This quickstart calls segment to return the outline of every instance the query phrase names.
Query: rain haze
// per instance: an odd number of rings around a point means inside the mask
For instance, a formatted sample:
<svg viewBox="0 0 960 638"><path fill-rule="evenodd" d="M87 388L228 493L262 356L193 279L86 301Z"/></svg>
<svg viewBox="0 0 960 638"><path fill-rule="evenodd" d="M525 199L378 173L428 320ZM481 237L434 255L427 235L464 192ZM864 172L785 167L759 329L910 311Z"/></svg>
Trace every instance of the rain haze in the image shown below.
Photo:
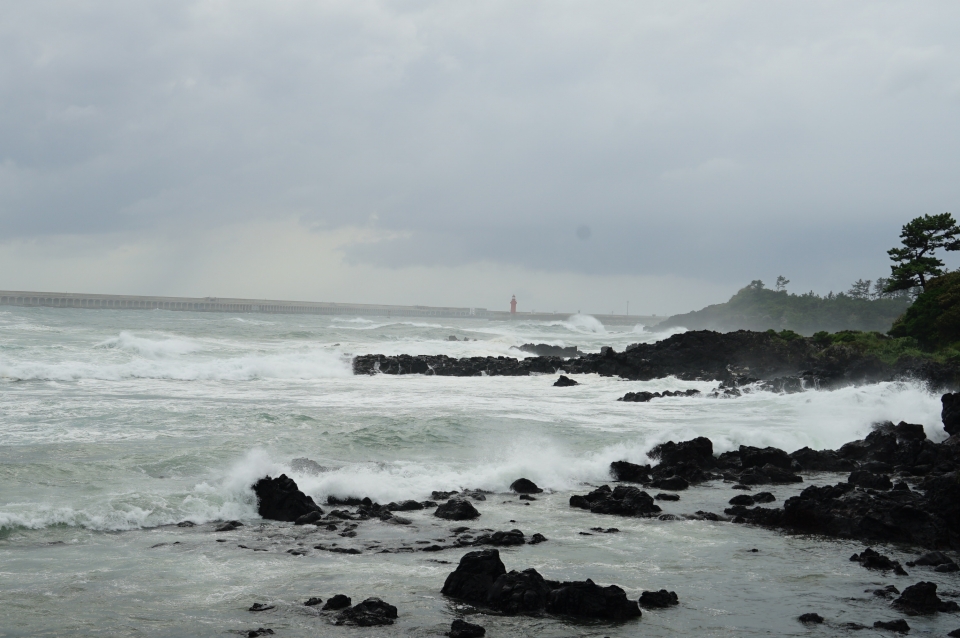
<svg viewBox="0 0 960 638"><path fill-rule="evenodd" d="M791 291L844 291L854 279L888 275L887 249L897 244L901 224L918 215L954 212L960 191L960 4L869 2L299 2L64 2L39 0L0 8L0 288L100 293L259 297L350 302L480 306L504 310L515 293L521 310L611 312L675 313L722 301L752 279L791 278Z"/></svg>

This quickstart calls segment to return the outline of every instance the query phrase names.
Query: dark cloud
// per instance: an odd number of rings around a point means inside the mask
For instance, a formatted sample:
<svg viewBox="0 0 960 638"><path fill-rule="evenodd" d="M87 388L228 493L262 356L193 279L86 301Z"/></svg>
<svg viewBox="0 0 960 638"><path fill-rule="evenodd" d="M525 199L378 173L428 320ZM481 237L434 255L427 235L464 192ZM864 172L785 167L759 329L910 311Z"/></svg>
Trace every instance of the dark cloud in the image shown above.
<svg viewBox="0 0 960 638"><path fill-rule="evenodd" d="M897 2L676 3L346 2L233 3L172 0L150 3L42 1L6 4L0 13L0 230L6 238L203 228L295 216L317 229L370 225L403 236L392 241L358 244L346 253L354 264L443 266L487 262L600 275L657 274L736 282L781 272L812 287L839 287L852 278L876 276L886 271L885 254L905 220L922 213L959 212L960 68L959 6L945 2L918 8Z"/></svg>

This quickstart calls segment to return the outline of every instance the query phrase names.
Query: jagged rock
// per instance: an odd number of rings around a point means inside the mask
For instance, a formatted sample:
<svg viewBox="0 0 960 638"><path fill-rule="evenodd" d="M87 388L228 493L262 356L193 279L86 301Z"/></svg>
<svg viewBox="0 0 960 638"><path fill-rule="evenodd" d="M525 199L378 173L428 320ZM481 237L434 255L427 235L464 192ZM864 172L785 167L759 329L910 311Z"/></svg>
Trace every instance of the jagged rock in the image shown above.
<svg viewBox="0 0 960 638"><path fill-rule="evenodd" d="M873 595L887 599L893 598L895 596L899 596L900 592L894 585L889 585L889 586L879 589L872 590Z"/></svg>
<svg viewBox="0 0 960 638"><path fill-rule="evenodd" d="M549 585L537 571L531 568L521 572L513 571L498 577L491 586L485 603L490 607L507 614L525 613L529 614L538 612L544 609L550 589Z"/></svg>
<svg viewBox="0 0 960 638"><path fill-rule="evenodd" d="M482 626L470 623L460 619L455 619L452 623L450 631L446 635L450 638L482 638L485 634L485 630Z"/></svg>
<svg viewBox="0 0 960 638"><path fill-rule="evenodd" d="M757 503L768 503L776 501L776 497L772 493L768 492L759 492L752 496L756 504Z"/></svg>
<svg viewBox="0 0 960 638"><path fill-rule="evenodd" d="M647 454L651 458L658 459L663 466L671 466L683 463L689 463L704 469L715 468L717 463L713 455L712 441L705 437L698 437L691 440L678 443L671 441L657 445Z"/></svg>
<svg viewBox="0 0 960 638"><path fill-rule="evenodd" d="M678 595L674 592L662 589L658 591L643 591L639 599L639 606L646 608L665 608L670 606L679 605Z"/></svg>
<svg viewBox="0 0 960 638"><path fill-rule="evenodd" d="M873 624L874 628L889 630L899 633L909 633L910 628L906 621L902 619L898 619L893 621L877 621Z"/></svg>
<svg viewBox="0 0 960 638"><path fill-rule="evenodd" d="M789 455L792 461L796 462L803 471L825 471L836 472L851 471L857 467L854 462L843 458L834 450L823 450L819 451L813 450L808 447L804 447L794 452Z"/></svg>
<svg viewBox="0 0 960 638"><path fill-rule="evenodd" d="M487 534L479 536L474 540L473 544L478 545L507 546L525 545L525 538L523 532L517 528L509 531L497 531L491 534Z"/></svg>
<svg viewBox="0 0 960 638"><path fill-rule="evenodd" d="M534 533L528 543L532 545L537 544L544 542L548 540L545 536L539 533Z"/></svg>
<svg viewBox="0 0 960 638"><path fill-rule="evenodd" d="M340 610L349 607L351 604L351 598L342 594L337 594L330 598L323 607L323 610Z"/></svg>
<svg viewBox="0 0 960 638"><path fill-rule="evenodd" d="M499 551L492 549L479 551L469 552L462 557L456 570L448 575L442 588L441 593L452 598L479 604L485 604L490 590L497 578L507 573L499 555Z"/></svg>
<svg viewBox="0 0 960 638"><path fill-rule="evenodd" d="M324 601L321 598L317 597L311 597L306 601L304 603L305 606L314 606L318 605Z"/></svg>
<svg viewBox="0 0 960 638"><path fill-rule="evenodd" d="M655 504L652 497L635 487L621 485L611 491L609 486L602 486L586 495L575 495L570 498L570 506L589 510L593 513L602 514L613 514L625 516L644 516L660 512L661 508Z"/></svg>
<svg viewBox="0 0 960 638"><path fill-rule="evenodd" d="M345 609L337 615L336 625L354 625L364 627L391 625L398 616L397 608L376 597L371 597L352 607Z"/></svg>
<svg viewBox="0 0 960 638"><path fill-rule="evenodd" d="M438 506L434 513L434 516L449 520L471 520L479 517L480 513L470 502L462 499L452 499Z"/></svg>
<svg viewBox="0 0 960 638"><path fill-rule="evenodd" d="M525 478L519 478L510 485L510 489L514 492L520 494L529 494L542 493L543 489L539 488L533 481Z"/></svg>
<svg viewBox="0 0 960 638"><path fill-rule="evenodd" d="M848 478L848 482L859 487L881 490L887 490L892 489L893 485L888 475L878 474L865 470L858 470L852 472Z"/></svg>
<svg viewBox="0 0 960 638"><path fill-rule="evenodd" d="M650 483L650 465L640 465L624 461L616 461L611 463L610 468L611 476L617 481L640 483Z"/></svg>
<svg viewBox="0 0 960 638"><path fill-rule="evenodd" d="M900 596L891 605L909 615L927 615L939 612L951 612L960 611L960 606L955 602L942 600L936 595L937 585L931 582L921 581L904 589Z"/></svg>
<svg viewBox="0 0 960 638"><path fill-rule="evenodd" d="M619 621L637 617L642 615L637 603L628 599L624 590L615 585L604 587L598 586L591 579L581 582L569 582L561 583L550 591L547 599L546 610L553 614Z"/></svg>
<svg viewBox="0 0 960 638"><path fill-rule="evenodd" d="M960 393L948 393L941 396L942 408L941 416L944 429L948 434L953 435L960 433Z"/></svg>
<svg viewBox="0 0 960 638"><path fill-rule="evenodd" d="M679 491L688 489L690 484L687 480L680 476L670 476L665 478L656 480L651 483L652 486L662 489Z"/></svg>
<svg viewBox="0 0 960 638"><path fill-rule="evenodd" d="M269 475L260 479L252 486L258 500L258 513L265 519L293 522L302 516L311 512L323 512L311 498L298 489L296 482L292 479L283 474L273 480Z"/></svg>
<svg viewBox="0 0 960 638"><path fill-rule="evenodd" d="M521 494L518 496L518 500L525 501L535 501L538 500L534 497L528 494Z"/></svg>
<svg viewBox="0 0 960 638"><path fill-rule="evenodd" d="M739 448L739 454L741 462L741 467L745 469L753 467L763 467L769 465L785 470L789 470L793 469L794 460L784 451L777 448L770 447L762 448L741 445Z"/></svg>
<svg viewBox="0 0 960 638"><path fill-rule="evenodd" d="M219 532L232 531L245 525L241 522L236 520L232 520L224 523L217 527L214 531Z"/></svg>
<svg viewBox="0 0 960 638"><path fill-rule="evenodd" d="M747 506L751 506L755 504L755 500L753 496L748 494L741 494L736 496L735 496L729 500L729 504L734 505Z"/></svg>
<svg viewBox="0 0 960 638"><path fill-rule="evenodd" d="M852 555L850 559L852 561L858 562L865 568L885 571L891 570L898 575L906 576L907 574L899 562L895 561L884 555L880 554L871 548L867 547L862 553Z"/></svg>
<svg viewBox="0 0 960 638"><path fill-rule="evenodd" d="M800 615L798 619L800 623L807 624L820 624L824 622L823 617L816 613L811 612Z"/></svg>
<svg viewBox="0 0 960 638"><path fill-rule="evenodd" d="M743 471L738 478L741 484L750 485L781 484L786 484L803 482L803 478L776 466L768 464L761 467L754 466Z"/></svg>
<svg viewBox="0 0 960 638"><path fill-rule="evenodd" d="M556 382L552 386L559 387L567 387L579 385L580 383L564 375L560 375Z"/></svg>

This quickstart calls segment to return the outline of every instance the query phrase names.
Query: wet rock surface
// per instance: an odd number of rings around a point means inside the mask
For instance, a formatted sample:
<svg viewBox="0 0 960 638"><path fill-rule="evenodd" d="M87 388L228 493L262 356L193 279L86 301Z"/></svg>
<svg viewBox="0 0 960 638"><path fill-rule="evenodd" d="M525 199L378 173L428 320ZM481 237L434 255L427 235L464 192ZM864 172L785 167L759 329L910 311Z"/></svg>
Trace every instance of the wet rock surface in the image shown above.
<svg viewBox="0 0 960 638"><path fill-rule="evenodd" d="M892 571L896 574L906 576L907 572L903 568L899 562L879 553L869 547L858 554L853 554L849 560L860 563L864 568L883 571Z"/></svg>
<svg viewBox="0 0 960 638"><path fill-rule="evenodd" d="M639 600L639 605L644 608L665 608L679 604L677 593L664 589L657 591L643 591Z"/></svg>
<svg viewBox="0 0 960 638"><path fill-rule="evenodd" d="M654 503L654 499L646 492L631 486L618 486L612 490L605 485L585 495L575 495L571 497L569 503L571 507L586 509L596 514L612 514L624 516L647 516L662 512L661 508Z"/></svg>
<svg viewBox="0 0 960 638"><path fill-rule="evenodd" d="M921 581L904 589L899 597L893 601L892 606L897 609L909 615L929 615L939 612L955 612L960 611L960 607L955 601L943 601L937 594L937 585L931 582Z"/></svg>
<svg viewBox="0 0 960 638"><path fill-rule="evenodd" d="M343 610L336 616L336 625L353 625L361 627L392 625L398 616L398 611L396 607L387 603L376 597L370 597L356 605Z"/></svg>
<svg viewBox="0 0 960 638"><path fill-rule="evenodd" d="M283 474L275 479L267 476L259 480L252 486L258 500L258 512L262 518L292 522L305 515L316 512L323 513L313 500L298 489L297 482Z"/></svg>
<svg viewBox="0 0 960 638"><path fill-rule="evenodd" d="M472 520L480 517L480 513L470 502L460 498L454 498L438 506L434 514L434 516L448 520Z"/></svg>
<svg viewBox="0 0 960 638"><path fill-rule="evenodd" d="M457 619L452 622L450 631L446 635L450 638L482 638L486 633L485 628L477 624L470 623L461 619Z"/></svg>
<svg viewBox="0 0 960 638"><path fill-rule="evenodd" d="M553 385L553 386L558 387L569 387L579 385L579 382L568 377L564 375L560 375Z"/></svg>
<svg viewBox="0 0 960 638"><path fill-rule="evenodd" d="M507 572L496 549L470 552L463 556L456 570L448 575L441 592L448 597L493 609L505 614L535 614L544 612L557 615L621 621L641 616L638 603L628 600L622 589L614 585L602 587L589 580L574 582L547 581L534 569Z"/></svg>
<svg viewBox="0 0 960 638"><path fill-rule="evenodd" d="M470 357L458 359L440 355L363 355L353 358L354 374L417 374L447 376L526 376L534 373L555 374L561 370L568 374L596 374L643 381L671 376L686 380L700 379L725 382L736 395L736 385L755 382L777 392L797 391L804 386L824 389L854 384L896 380L907 376L929 382L936 387L945 387L955 382L959 372L953 364L903 358L895 364L887 364L876 357L839 344L825 345L812 338L785 340L770 332L739 331L726 333L696 330L670 336L659 342L632 344L619 353L606 346L600 353L581 353L581 357L568 359L557 356L539 356L520 359L508 357Z"/></svg>

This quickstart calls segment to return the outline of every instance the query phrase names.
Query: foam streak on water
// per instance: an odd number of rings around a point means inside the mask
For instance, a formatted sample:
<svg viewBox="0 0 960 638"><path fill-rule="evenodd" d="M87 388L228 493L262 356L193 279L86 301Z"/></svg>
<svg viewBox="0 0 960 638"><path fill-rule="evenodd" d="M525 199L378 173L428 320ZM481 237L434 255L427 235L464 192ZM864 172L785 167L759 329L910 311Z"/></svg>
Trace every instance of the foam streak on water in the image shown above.
<svg viewBox="0 0 960 638"><path fill-rule="evenodd" d="M672 635L698 629L713 635L766 635L771 624L758 609L774 609L778 634L804 633L790 618L806 610L796 600L819 586L818 610L865 623L891 615L872 601L840 604L878 578L837 561L857 548L851 544L787 538L762 530L703 521L675 522L604 519L566 507L570 492L610 480L606 470L614 459L648 463L647 452L659 442L707 435L718 452L744 445L833 448L867 433L874 421L889 419L922 423L931 439L942 439L938 397L916 384L889 384L787 395L758 392L727 400L680 396L638 404L615 401L627 391L698 388L705 393L715 384L664 379L640 383L586 375L575 388L553 388L553 376L467 378L351 376L350 357L360 353L525 356L514 347L531 340L595 351L656 338L638 328L608 329L588 315L555 322L439 320L435 323L396 320L89 310L16 309L0 311L0 590L0 635L223 635L224 630L273 625L281 635L348 635L303 611L296 601L311 595L381 596L400 607L402 634L431 636L448 627L454 611L437 593L449 566L411 555L345 557L238 551L238 542L217 543L209 528L170 528L171 523L241 519L252 531L260 522L250 486L259 476L286 473L320 503L328 496L368 496L380 502L428 498L431 491L479 488L501 493L521 475L549 490L541 500L526 506L497 495L480 504L482 526L545 533L550 543L503 552L508 569L534 566L552 577L618 582L634 596L651 587L676 589L685 605L670 614L651 612L640 623L646 635ZM500 635L635 635L637 627L568 625L565 621L483 618ZM686 494L670 511L721 510L731 490L721 484ZM443 534L428 513L415 514L414 528L380 530L377 534ZM306 456L329 469L317 475L295 471L291 460ZM272 600L280 611L255 618L244 610L255 600ZM578 532L600 524L622 528L621 535L587 536ZM743 551L758 545L763 555L748 565ZM264 530L255 540L270 548L270 527Z"/></svg>

